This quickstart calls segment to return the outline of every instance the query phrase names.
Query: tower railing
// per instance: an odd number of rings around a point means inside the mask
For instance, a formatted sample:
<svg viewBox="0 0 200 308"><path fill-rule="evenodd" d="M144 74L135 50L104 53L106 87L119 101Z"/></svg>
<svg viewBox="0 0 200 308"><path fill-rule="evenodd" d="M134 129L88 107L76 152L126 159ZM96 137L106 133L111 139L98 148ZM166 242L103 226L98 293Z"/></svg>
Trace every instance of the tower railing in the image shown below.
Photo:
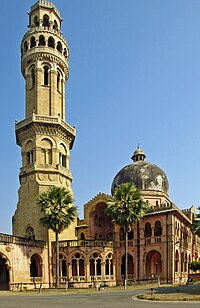
<svg viewBox="0 0 200 308"><path fill-rule="evenodd" d="M71 126L63 120L62 120L60 116L56 117L50 116L45 116L37 115L34 113L32 113L32 114L23 120L19 121L21 122L16 122L15 126L16 130L17 130L31 123L32 122L44 123L55 124L60 124L69 132L73 135L77 134L75 128Z"/></svg>

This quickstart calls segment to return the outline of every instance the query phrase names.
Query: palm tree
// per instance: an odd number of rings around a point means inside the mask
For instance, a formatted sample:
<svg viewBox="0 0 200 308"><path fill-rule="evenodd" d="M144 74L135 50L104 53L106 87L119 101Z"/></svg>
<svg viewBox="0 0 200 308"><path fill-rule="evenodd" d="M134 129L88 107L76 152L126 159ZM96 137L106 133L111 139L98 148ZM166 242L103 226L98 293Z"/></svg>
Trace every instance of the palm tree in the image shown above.
<svg viewBox="0 0 200 308"><path fill-rule="evenodd" d="M56 239L56 288L60 287L59 286L59 247L58 234L68 227L74 220L77 215L77 209L74 205L74 200L71 192L62 187L51 186L48 190L38 195L37 199L37 203L41 206L41 211L44 215L40 220L41 225L45 227L54 231Z"/></svg>
<svg viewBox="0 0 200 308"><path fill-rule="evenodd" d="M192 228L193 232L199 236L200 236L200 206L197 208L199 212L198 215L197 213L195 219L192 224Z"/></svg>
<svg viewBox="0 0 200 308"><path fill-rule="evenodd" d="M124 286L125 290L127 286L127 275L128 269L127 271L128 241L128 232L131 227L142 218L147 208L147 204L143 200L141 196L140 192L133 183L129 182L121 184L116 188L112 197L110 197L107 203L106 213L114 220L117 225L124 227L125 235L125 265Z"/></svg>

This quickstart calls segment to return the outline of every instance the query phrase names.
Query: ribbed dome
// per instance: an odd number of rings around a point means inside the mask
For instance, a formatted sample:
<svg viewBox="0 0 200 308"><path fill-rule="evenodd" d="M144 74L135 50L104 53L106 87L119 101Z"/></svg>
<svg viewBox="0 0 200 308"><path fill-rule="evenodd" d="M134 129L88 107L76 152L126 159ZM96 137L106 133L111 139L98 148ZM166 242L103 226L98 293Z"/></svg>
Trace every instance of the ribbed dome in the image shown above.
<svg viewBox="0 0 200 308"><path fill-rule="evenodd" d="M131 164L126 166L119 171L115 177L112 184L111 191L112 195L117 186L121 184L126 182L130 182L134 183L137 188L141 190L149 190L162 191L168 193L169 186L167 177L165 173L156 165L149 162L145 162L144 159L146 157L143 151L138 147L134 154L131 158L135 161Z"/></svg>

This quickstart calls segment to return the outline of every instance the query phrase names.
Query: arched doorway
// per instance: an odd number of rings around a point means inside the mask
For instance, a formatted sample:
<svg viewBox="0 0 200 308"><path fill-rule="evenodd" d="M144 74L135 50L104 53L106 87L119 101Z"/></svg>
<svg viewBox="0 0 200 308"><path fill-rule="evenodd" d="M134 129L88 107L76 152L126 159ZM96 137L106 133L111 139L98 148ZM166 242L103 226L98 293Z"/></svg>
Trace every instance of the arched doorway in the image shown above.
<svg viewBox="0 0 200 308"><path fill-rule="evenodd" d="M37 255L36 253L31 256L30 271L30 277L33 278L38 277L42 277L42 273L41 258L38 254Z"/></svg>
<svg viewBox="0 0 200 308"><path fill-rule="evenodd" d="M0 253L0 290L9 290L9 284L10 280L9 273L8 261L5 256Z"/></svg>
<svg viewBox="0 0 200 308"><path fill-rule="evenodd" d="M131 256L128 252L127 268L128 275L128 279L133 279L134 277L134 263L132 255ZM125 274L125 254L122 258L121 269L121 275L124 276Z"/></svg>
<svg viewBox="0 0 200 308"><path fill-rule="evenodd" d="M152 277L163 274L162 273L162 265L161 254L157 251L153 250L148 253L146 257L146 274L150 275Z"/></svg>

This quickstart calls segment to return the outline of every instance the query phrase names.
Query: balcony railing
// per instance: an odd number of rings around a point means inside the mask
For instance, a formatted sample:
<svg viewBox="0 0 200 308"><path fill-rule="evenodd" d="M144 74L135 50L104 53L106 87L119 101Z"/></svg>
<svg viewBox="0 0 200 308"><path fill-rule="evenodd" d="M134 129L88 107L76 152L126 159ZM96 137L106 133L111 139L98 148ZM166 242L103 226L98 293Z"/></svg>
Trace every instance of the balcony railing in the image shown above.
<svg viewBox="0 0 200 308"><path fill-rule="evenodd" d="M75 136L76 134L76 130L75 128L71 126L59 117L47 116L36 115L34 112L33 114L29 116L23 120L19 121L21 122L16 122L16 130L18 130L27 125L33 122L41 122L49 124L60 124L69 132L73 135Z"/></svg>
<svg viewBox="0 0 200 308"><path fill-rule="evenodd" d="M0 243L7 244L13 244L24 245L34 247L44 248L46 244L46 242L45 241L35 240L27 238L19 237L14 236L0 233Z"/></svg>
<svg viewBox="0 0 200 308"><path fill-rule="evenodd" d="M111 248L113 247L113 243L112 241L94 240L69 240L67 241L59 241L59 246L60 248L71 247L107 247ZM55 242L52 242L53 246L55 246Z"/></svg>

